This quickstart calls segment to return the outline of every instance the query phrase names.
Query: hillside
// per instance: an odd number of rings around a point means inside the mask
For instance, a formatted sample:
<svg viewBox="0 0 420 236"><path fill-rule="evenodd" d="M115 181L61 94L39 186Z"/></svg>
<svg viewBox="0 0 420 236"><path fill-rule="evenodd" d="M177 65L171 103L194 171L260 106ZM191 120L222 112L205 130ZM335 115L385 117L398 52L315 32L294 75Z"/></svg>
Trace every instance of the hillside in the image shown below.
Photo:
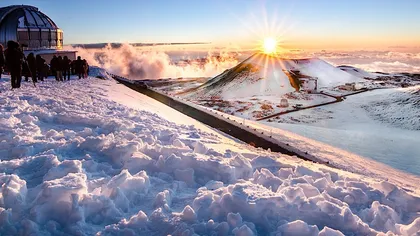
<svg viewBox="0 0 420 236"><path fill-rule="evenodd" d="M215 77L197 88L189 90L182 95L192 99L197 98L217 98L224 99L239 98L257 96L280 96L293 91L299 90L299 78L315 78L318 82L318 88L334 86L351 82L363 81L363 79L341 70L322 60L317 58L301 59L288 59L276 57L260 53L256 53L236 66Z"/></svg>

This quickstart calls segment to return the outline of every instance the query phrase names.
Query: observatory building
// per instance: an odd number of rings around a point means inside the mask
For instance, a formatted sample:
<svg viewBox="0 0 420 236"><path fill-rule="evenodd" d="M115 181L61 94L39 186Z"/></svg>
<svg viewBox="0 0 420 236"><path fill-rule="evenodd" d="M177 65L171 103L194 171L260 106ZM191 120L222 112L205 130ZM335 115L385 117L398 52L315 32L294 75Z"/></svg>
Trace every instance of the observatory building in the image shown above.
<svg viewBox="0 0 420 236"><path fill-rule="evenodd" d="M8 40L13 40L19 42L23 48L26 55L32 52L37 55L38 53L48 61L54 55L65 55L74 60L76 51L67 51L63 50L63 31L55 24L53 20L43 13L39 11L36 7L25 5L13 5L0 8L0 42L5 48Z"/></svg>

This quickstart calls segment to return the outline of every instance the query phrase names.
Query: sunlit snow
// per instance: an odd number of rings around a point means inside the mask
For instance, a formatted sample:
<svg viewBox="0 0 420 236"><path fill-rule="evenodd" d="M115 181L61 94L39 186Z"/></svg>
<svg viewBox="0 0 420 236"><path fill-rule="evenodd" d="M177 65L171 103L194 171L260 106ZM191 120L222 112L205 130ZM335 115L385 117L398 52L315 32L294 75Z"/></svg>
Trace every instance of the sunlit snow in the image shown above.
<svg viewBox="0 0 420 236"><path fill-rule="evenodd" d="M420 229L420 198L395 184L305 161L292 157L253 148L181 114L110 79L104 80L93 78L58 83L50 78L36 87L24 82L21 89L10 91L9 77L0 80L0 186L0 235L9 235L242 235L373 235L391 233L402 235L415 235Z"/></svg>

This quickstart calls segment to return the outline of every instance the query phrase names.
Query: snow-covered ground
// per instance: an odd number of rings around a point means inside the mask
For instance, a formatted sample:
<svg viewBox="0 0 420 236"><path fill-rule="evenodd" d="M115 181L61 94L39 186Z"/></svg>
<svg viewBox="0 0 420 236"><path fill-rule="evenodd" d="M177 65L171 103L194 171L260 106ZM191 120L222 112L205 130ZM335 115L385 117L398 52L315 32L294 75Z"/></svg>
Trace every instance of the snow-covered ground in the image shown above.
<svg viewBox="0 0 420 236"><path fill-rule="evenodd" d="M59 83L50 79L33 87L31 83L23 83L21 89L11 91L8 78L0 80L0 197L0 235L7 235L203 235L371 235L384 234L415 235L420 229L420 197L386 181L300 160L295 158L250 147L177 112L114 81L90 78ZM400 183L412 184L412 180L402 173Z"/></svg>
<svg viewBox="0 0 420 236"><path fill-rule="evenodd" d="M220 100L204 99L206 100L195 100L194 103L233 115L243 118L253 120L277 113L288 111L295 110L294 106L298 104L302 105L303 107L335 101L337 99L320 94L312 94L296 92L291 92L280 97L276 96L258 96L242 98L239 100L234 99ZM282 99L286 99L288 106L282 106Z"/></svg>
<svg viewBox="0 0 420 236"><path fill-rule="evenodd" d="M371 159L384 163L401 170L420 175L420 146L418 145L420 138L419 128L420 124L420 114L419 97L409 91L416 91L416 87L412 88L387 89L371 91L348 97L345 101L318 108L301 111L284 115L274 122L268 123L269 125L281 128L340 148Z"/></svg>
<svg viewBox="0 0 420 236"><path fill-rule="evenodd" d="M365 105L363 107L368 113L371 116L375 119L380 121L391 125L397 127L412 130L416 130L420 132L420 85L410 87L385 91L379 94L376 100Z"/></svg>

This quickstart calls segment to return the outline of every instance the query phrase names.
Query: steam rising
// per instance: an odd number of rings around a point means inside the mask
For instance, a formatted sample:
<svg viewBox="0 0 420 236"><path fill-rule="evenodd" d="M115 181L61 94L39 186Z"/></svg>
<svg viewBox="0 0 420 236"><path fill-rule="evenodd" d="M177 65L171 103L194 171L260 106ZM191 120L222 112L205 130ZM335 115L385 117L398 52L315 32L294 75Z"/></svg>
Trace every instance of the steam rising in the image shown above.
<svg viewBox="0 0 420 236"><path fill-rule="evenodd" d="M176 62L172 60L167 53L159 51L141 51L128 44L124 44L118 48L112 48L110 44L104 48L97 50L89 50L81 48L74 48L78 51L78 55L87 60L90 65L98 66L103 68L112 73L127 77L131 79L152 79L167 78L190 77L212 77L238 64L237 59L230 53L222 52L215 56L208 52L207 57L199 60L184 60Z"/></svg>

